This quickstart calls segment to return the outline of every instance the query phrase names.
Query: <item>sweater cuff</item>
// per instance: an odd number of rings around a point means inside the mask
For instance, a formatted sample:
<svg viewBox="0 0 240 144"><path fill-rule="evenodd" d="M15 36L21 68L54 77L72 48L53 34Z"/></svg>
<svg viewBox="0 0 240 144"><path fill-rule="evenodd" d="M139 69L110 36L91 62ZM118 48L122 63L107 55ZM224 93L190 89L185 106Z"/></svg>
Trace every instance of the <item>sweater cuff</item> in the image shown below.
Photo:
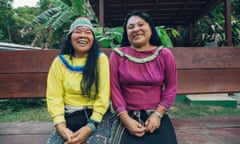
<svg viewBox="0 0 240 144"><path fill-rule="evenodd" d="M99 112L93 111L92 115L91 115L90 119L95 121L99 123L102 121L103 116L104 115Z"/></svg>
<svg viewBox="0 0 240 144"><path fill-rule="evenodd" d="M125 107L120 107L116 109L116 112L117 114L127 111Z"/></svg>
<svg viewBox="0 0 240 144"><path fill-rule="evenodd" d="M169 107L169 105L168 105L164 102L162 102L158 105L161 106L166 110L164 111L168 111Z"/></svg>
<svg viewBox="0 0 240 144"><path fill-rule="evenodd" d="M55 125L59 123L64 122L65 122L65 120L64 115L58 115L60 116L55 116L53 119L54 126Z"/></svg>

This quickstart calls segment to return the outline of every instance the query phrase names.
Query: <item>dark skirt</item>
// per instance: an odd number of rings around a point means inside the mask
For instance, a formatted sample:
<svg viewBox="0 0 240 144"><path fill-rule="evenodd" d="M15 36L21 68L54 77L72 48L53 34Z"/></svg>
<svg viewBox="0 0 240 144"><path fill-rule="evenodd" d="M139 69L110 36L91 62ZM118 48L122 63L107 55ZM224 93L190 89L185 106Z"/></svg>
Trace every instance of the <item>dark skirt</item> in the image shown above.
<svg viewBox="0 0 240 144"><path fill-rule="evenodd" d="M176 134L171 121L168 115L166 114L165 114L161 121L161 124L159 128L154 131L156 132L152 133L147 133L142 137L137 137L131 134L130 133L123 125L119 120L115 122L115 128L112 128L112 136L111 136L109 144L177 144ZM146 121L146 120L148 117L148 116L143 110L141 113L141 120ZM133 116L134 119L138 120L140 119ZM131 111L130 114L131 116Z"/></svg>

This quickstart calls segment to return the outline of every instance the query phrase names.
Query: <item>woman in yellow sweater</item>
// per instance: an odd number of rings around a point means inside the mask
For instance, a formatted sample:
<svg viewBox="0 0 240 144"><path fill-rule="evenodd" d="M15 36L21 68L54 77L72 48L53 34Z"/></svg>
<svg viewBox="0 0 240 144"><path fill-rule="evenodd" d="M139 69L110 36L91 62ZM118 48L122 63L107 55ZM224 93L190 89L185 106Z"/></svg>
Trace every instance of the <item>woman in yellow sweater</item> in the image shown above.
<svg viewBox="0 0 240 144"><path fill-rule="evenodd" d="M97 126L101 121L109 106L110 85L109 74L109 64L107 56L100 51L93 31L93 27L91 23L87 18L82 17L76 19L71 25L61 53L53 61L49 71L47 82L47 105L48 111L56 128L48 140L47 143L52 144L79 144L86 143L91 135L97 128Z"/></svg>

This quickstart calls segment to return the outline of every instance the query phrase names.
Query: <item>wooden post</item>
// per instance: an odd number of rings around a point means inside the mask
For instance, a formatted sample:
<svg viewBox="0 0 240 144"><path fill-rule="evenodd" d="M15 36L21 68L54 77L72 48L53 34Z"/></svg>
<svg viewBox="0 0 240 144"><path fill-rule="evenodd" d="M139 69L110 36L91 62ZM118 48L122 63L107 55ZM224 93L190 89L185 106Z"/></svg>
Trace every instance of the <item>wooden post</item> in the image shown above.
<svg viewBox="0 0 240 144"><path fill-rule="evenodd" d="M100 26L104 27L104 0L99 0L99 18Z"/></svg>
<svg viewBox="0 0 240 144"><path fill-rule="evenodd" d="M193 27L192 29L193 26L191 22L189 25L189 42L188 46L192 46L193 44Z"/></svg>
<svg viewBox="0 0 240 144"><path fill-rule="evenodd" d="M227 46L231 46L233 45L232 40L232 33L231 18L231 4L230 0L225 0L224 4L225 6L225 32L227 44Z"/></svg>

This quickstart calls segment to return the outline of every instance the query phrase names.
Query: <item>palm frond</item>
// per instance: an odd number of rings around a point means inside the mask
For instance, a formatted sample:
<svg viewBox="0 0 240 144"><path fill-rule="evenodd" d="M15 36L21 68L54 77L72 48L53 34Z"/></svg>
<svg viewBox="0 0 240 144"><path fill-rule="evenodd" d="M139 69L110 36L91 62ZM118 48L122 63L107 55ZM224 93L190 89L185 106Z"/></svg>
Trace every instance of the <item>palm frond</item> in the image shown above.
<svg viewBox="0 0 240 144"><path fill-rule="evenodd" d="M51 17L49 19L45 24L45 28L48 29L52 29L50 28L52 25L56 20L62 13L63 12L59 12L57 13Z"/></svg>
<svg viewBox="0 0 240 144"><path fill-rule="evenodd" d="M72 3L71 0L61 0L61 1L70 7L72 7Z"/></svg>
<svg viewBox="0 0 240 144"><path fill-rule="evenodd" d="M62 27L66 22L70 22L70 20L74 15L73 11L70 10L68 11L63 12L60 16L58 16L56 20L52 23L51 28L51 29L55 31L56 30Z"/></svg>
<svg viewBox="0 0 240 144"><path fill-rule="evenodd" d="M78 16L85 16L85 13L84 9L86 2L85 0L71 0L72 4L72 6L74 13Z"/></svg>
<svg viewBox="0 0 240 144"><path fill-rule="evenodd" d="M70 5L66 3L62 1L64 0L51 0L51 3L56 7L58 7L62 9L62 11L66 10L72 7L70 6L72 5Z"/></svg>
<svg viewBox="0 0 240 144"><path fill-rule="evenodd" d="M52 8L45 11L36 17L31 21L27 27L32 28L36 25L43 24L47 22L50 18L51 16L59 12L60 11L62 10L58 7L54 7L56 8Z"/></svg>

